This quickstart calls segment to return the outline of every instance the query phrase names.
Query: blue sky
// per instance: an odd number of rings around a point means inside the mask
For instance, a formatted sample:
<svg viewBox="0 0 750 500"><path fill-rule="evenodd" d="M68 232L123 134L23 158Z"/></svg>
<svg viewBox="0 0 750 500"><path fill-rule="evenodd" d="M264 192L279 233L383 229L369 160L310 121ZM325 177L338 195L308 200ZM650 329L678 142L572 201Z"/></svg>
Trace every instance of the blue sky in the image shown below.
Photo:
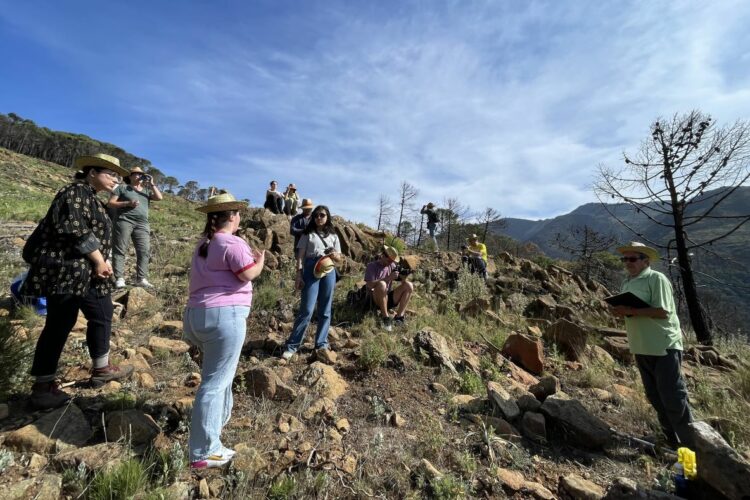
<svg viewBox="0 0 750 500"><path fill-rule="evenodd" d="M0 113L14 112L49 128L86 134L118 145L182 180L225 187L260 204L269 179L297 183L301 193L349 218L372 223L380 193L395 197L402 179L420 188L419 204L455 197L476 211L492 206L508 217L549 218L594 200L590 188L597 163L619 164L623 150L635 151L655 117L698 108L724 123L750 118L750 3L743 1L692 2L506 1L213 1L0 1Z"/></svg>

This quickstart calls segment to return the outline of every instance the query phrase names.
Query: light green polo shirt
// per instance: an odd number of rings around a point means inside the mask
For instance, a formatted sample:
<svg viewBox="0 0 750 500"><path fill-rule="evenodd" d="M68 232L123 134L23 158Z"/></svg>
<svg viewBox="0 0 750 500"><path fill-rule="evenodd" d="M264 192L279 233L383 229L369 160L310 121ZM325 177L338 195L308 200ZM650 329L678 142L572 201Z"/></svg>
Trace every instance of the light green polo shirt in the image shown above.
<svg viewBox="0 0 750 500"><path fill-rule="evenodd" d="M659 319L644 317L626 317L625 321L630 349L633 354L652 355L666 355L666 349L683 350L682 335L678 318L671 284L664 274L647 267L638 276L625 279L621 288L621 292L630 292L655 308L664 309L667 313L667 319Z"/></svg>

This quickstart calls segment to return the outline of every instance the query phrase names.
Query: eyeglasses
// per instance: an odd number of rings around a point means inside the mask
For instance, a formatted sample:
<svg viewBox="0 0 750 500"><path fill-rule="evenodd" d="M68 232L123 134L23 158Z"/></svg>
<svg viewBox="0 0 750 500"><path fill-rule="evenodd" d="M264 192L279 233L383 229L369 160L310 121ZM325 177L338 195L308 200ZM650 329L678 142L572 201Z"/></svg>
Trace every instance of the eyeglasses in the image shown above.
<svg viewBox="0 0 750 500"><path fill-rule="evenodd" d="M322 212L320 212L315 215L315 218L326 218L327 216L327 214Z"/></svg>
<svg viewBox="0 0 750 500"><path fill-rule="evenodd" d="M123 179L122 180L122 176L110 170L106 169L102 169L97 171L115 179L118 183L121 183Z"/></svg>
<svg viewBox="0 0 750 500"><path fill-rule="evenodd" d="M620 258L621 261L625 263L626 262L634 263L640 260L644 260L646 258L642 256L636 257L626 257L624 256Z"/></svg>

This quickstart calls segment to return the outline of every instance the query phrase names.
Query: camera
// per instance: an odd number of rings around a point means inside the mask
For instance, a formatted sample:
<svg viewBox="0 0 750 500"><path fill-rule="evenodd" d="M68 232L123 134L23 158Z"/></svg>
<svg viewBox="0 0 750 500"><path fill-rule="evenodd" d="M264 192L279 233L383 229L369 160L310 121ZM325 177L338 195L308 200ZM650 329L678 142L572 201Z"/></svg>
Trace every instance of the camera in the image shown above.
<svg viewBox="0 0 750 500"><path fill-rule="evenodd" d="M403 267L402 265L398 265L395 270L398 274L398 278L397 276L396 280L401 281L406 277L413 272L413 270L408 268Z"/></svg>
<svg viewBox="0 0 750 500"><path fill-rule="evenodd" d="M145 182L151 182L152 180L152 176L148 174L143 174L142 176L142 180Z"/></svg>
<svg viewBox="0 0 750 500"><path fill-rule="evenodd" d="M325 255L329 255L333 253L335 251L334 247L329 247L325 249L324 252Z"/></svg>

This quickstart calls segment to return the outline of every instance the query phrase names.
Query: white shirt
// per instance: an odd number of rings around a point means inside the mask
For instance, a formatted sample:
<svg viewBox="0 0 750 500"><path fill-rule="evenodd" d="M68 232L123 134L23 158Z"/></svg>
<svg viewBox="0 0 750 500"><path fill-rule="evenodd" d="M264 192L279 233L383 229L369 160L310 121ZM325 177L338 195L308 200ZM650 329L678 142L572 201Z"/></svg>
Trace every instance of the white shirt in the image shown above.
<svg viewBox="0 0 750 500"><path fill-rule="evenodd" d="M337 235L333 233L323 238L316 232L314 231L309 234L303 234L300 239L297 246L297 251L301 248L305 248L305 258L317 258L325 255L325 248L333 247L335 251L339 253L341 252L340 243Z"/></svg>

